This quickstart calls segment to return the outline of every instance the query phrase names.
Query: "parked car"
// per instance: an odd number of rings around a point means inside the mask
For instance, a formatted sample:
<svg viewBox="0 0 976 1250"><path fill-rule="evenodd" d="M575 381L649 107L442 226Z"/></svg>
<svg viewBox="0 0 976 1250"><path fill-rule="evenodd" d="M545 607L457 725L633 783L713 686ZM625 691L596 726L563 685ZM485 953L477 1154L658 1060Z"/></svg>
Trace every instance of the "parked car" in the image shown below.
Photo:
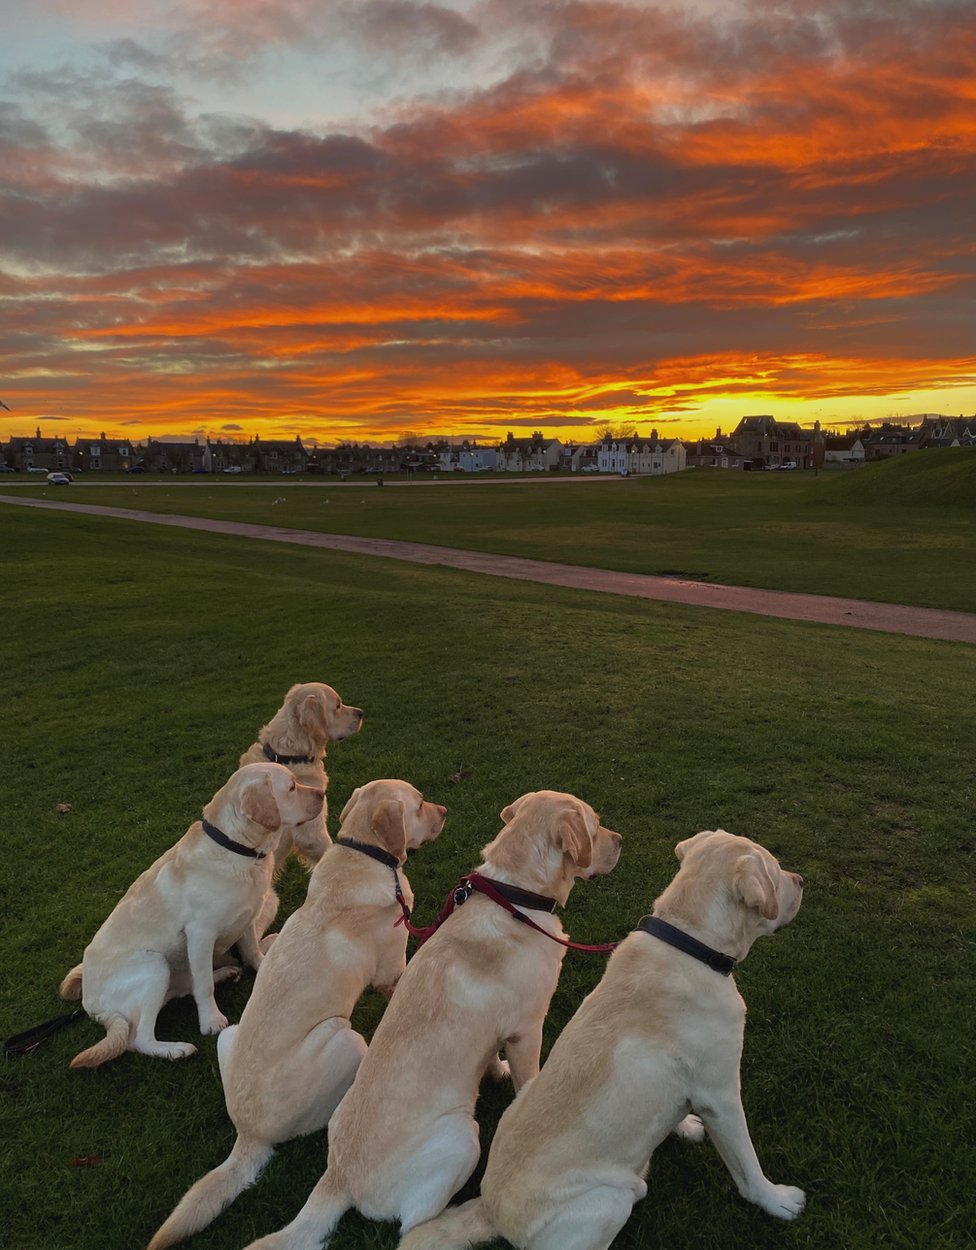
<svg viewBox="0 0 976 1250"><path fill-rule="evenodd" d="M794 470L798 469L798 465L796 461L786 461L781 464L780 467L781 470Z"/></svg>
<svg viewBox="0 0 976 1250"><path fill-rule="evenodd" d="M63 472L51 472L47 474L47 479L48 484L61 486L62 485L70 485L73 479L70 474Z"/></svg>
<svg viewBox="0 0 976 1250"><path fill-rule="evenodd" d="M0 472L5 473L13 473L19 471L12 466L8 465L4 463L0 463Z"/></svg>
<svg viewBox="0 0 976 1250"><path fill-rule="evenodd" d="M41 473L45 474L49 471L46 468L38 466L27 466L27 473Z"/></svg>
<svg viewBox="0 0 976 1250"><path fill-rule="evenodd" d="M244 471L241 465L233 465L224 468L222 472L226 474L240 474Z"/></svg>

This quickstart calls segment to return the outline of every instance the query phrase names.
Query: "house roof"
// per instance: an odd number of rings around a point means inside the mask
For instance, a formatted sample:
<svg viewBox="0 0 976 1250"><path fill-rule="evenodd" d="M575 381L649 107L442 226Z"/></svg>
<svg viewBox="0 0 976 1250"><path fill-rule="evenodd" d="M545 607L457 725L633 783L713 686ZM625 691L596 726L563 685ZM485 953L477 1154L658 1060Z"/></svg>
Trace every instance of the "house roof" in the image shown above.
<svg viewBox="0 0 976 1250"><path fill-rule="evenodd" d="M68 450L70 446L66 437L14 436L10 436L7 445L10 450L19 450L30 444L34 451L47 452L61 449Z"/></svg>
<svg viewBox="0 0 976 1250"><path fill-rule="evenodd" d="M499 444L499 450L512 451L536 451L545 450L555 444L560 443L560 439L516 438L510 437L503 442Z"/></svg>
<svg viewBox="0 0 976 1250"><path fill-rule="evenodd" d="M755 434L759 436L811 441L816 431L804 429L796 422L782 422L769 415L759 415L742 417L731 437L742 434Z"/></svg>

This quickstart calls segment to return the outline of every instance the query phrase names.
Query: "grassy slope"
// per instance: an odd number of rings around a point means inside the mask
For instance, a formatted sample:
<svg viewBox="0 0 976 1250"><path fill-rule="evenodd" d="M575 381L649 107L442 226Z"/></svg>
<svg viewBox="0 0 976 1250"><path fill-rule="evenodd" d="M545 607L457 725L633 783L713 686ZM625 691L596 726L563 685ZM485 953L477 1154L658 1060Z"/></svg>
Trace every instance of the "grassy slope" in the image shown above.
<svg viewBox="0 0 976 1250"><path fill-rule="evenodd" d="M759 838L807 879L807 900L794 926L758 947L736 978L750 1006L743 1088L758 1150L771 1177L809 1190L809 1211L786 1227L739 1201L712 1148L665 1143L653 1160L650 1193L616 1244L862 1250L967 1246L972 1189L965 1162L975 1129L971 1093L974 910L973 649L623 600L221 538L4 509L5 610L0 620L5 695L0 712L4 789L3 1035L57 1014L56 983L133 877L189 824L293 679L325 678L368 713L363 734L330 753L333 814L356 785L378 775L405 775L451 811L442 842L417 856L409 871L424 918L497 827L497 811L520 792L545 785L579 792L627 839L616 874L578 887L567 910L567 927L584 942L623 934L674 873L673 843L699 828L721 826ZM68 1072L67 1059L99 1033L86 1022L4 1069L5 1130L0 1147L8 1250L121 1250L142 1245L188 1184L226 1155L230 1143L211 1038L197 1060L172 1066L130 1055L94 1074ZM192 1245L230 1250L290 1219L322 1169L325 1141L311 1138L284 1146L263 1181ZM549 1018L549 1043L603 968L599 957L569 953ZM349 1217L332 1243L339 1250L396 1246L394 1230ZM196 1038L193 1012L181 1003L164 1015L162 1036ZM486 1141L509 1092L486 1087L479 1113ZM291 869L283 882L283 917L301 901L302 874ZM221 995L232 1019L246 1002L247 984ZM370 1033L381 1007L369 996L356 1022ZM470 772L458 786L447 780L461 765Z"/></svg>
<svg viewBox="0 0 976 1250"><path fill-rule="evenodd" d="M85 502L209 516L317 530L414 540L652 574L667 574L729 583L976 611L976 456L966 451L929 452L843 474L756 474L698 471L667 478L572 485L474 485L377 489L374 480L353 487L318 481L311 485L283 478L275 488L232 484L220 479L195 479L192 485L122 485L74 490L70 497Z"/></svg>

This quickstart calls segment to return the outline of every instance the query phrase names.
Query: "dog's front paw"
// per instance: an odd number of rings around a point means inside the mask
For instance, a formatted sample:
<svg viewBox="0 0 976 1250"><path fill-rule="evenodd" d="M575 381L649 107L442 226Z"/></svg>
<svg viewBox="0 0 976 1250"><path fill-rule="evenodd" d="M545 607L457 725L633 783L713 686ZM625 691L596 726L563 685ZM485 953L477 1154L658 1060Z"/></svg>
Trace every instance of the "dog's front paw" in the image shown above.
<svg viewBox="0 0 976 1250"><path fill-rule="evenodd" d="M688 1114L675 1127L674 1134L684 1140L696 1142L702 1141L706 1135L704 1125L700 1117L694 1114Z"/></svg>
<svg viewBox="0 0 976 1250"><path fill-rule="evenodd" d="M211 1035L219 1033L228 1026L229 1022L227 1018L221 1012L217 1011L200 1017L200 1030L203 1035Z"/></svg>
<svg viewBox="0 0 976 1250"><path fill-rule="evenodd" d="M755 1203L768 1213L778 1218L786 1220L794 1219L804 1209L806 1198L804 1191L792 1186L771 1184L754 1198Z"/></svg>

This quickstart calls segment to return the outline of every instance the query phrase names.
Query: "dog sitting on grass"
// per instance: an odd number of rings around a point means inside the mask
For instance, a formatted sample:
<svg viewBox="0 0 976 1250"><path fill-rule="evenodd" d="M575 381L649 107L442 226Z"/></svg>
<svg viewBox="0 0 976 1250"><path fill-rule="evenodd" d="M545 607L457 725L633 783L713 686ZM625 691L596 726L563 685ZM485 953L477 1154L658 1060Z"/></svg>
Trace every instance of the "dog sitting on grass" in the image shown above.
<svg viewBox="0 0 976 1250"><path fill-rule="evenodd" d="M203 809L203 820L194 822L181 839L138 877L91 940L81 963L65 976L59 991L67 1000L81 998L86 1012L106 1028L106 1038L73 1058L72 1068L94 1068L130 1050L155 1057L179 1059L194 1055L197 1047L187 1042L163 1042L155 1037L156 1018L165 1001L191 993L196 1003L201 1034L219 1033L228 1023L214 1000L214 984L240 974L237 965L213 968L236 943L243 959L256 971L264 955L259 938L278 906L272 883L275 847L282 827L298 828L321 817L325 789L300 784L285 766L267 762L239 768Z"/></svg>
<svg viewBox="0 0 976 1250"><path fill-rule="evenodd" d="M303 1208L287 1227L252 1244L251 1250L312 1250L323 1245L344 1212L353 1207L372 1219L399 1221L405 1230L433 1218L467 1180L480 1159L479 1133L474 1111L482 1075L510 1076L517 1090L538 1074L544 1020L566 950L555 907L564 905L576 882L612 871L620 855L621 836L602 826L594 808L568 793L541 791L522 796L502 811L503 829L482 852L483 870L476 875L502 897L516 897L535 927L520 921L485 893L457 891L456 908L411 960L375 1032L352 1087L330 1121L328 1167ZM508 1062L498 1059L501 1046Z"/></svg>
<svg viewBox="0 0 976 1250"><path fill-rule="evenodd" d="M559 1036L541 1073L503 1115L493 1140L480 1196L408 1232L398 1250L462 1250L500 1236L523 1250L607 1250L648 1188L645 1178L653 1150L676 1128L690 1137L697 1112L743 1197L779 1219L793 1219L806 1201L801 1189L768 1181L756 1156L742 1106L739 1075L746 1007L730 974L758 937L776 932L796 916L802 897L802 877L782 869L770 852L750 840L719 830L702 832L678 844L679 872L637 929L615 950L603 978Z"/></svg>
<svg viewBox="0 0 976 1250"><path fill-rule="evenodd" d="M281 1141L322 1130L352 1083L367 1046L348 1018L369 983L389 997L406 966L407 932L399 899L409 911L414 897L402 868L408 852L436 838L443 827L447 809L427 801L406 781L386 779L370 782L355 791L343 811L338 843L328 850L311 874L306 902L287 921L268 954L239 1024L223 1031L218 1043L218 1055L228 1112L238 1133L230 1157L192 1186L150 1242L149 1250L161 1250L203 1229L249 1185L256 1181Z"/></svg>
<svg viewBox="0 0 976 1250"><path fill-rule="evenodd" d="M323 761L328 743L349 738L361 729L364 714L361 709L345 705L333 687L317 682L294 684L287 693L282 705L271 720L258 731L257 740L240 756L240 766L266 761L281 764L289 768L300 783L326 791L328 781ZM275 873L280 870L289 853L293 851L310 867L314 866L331 844L327 828L327 801L319 817L302 825L282 824L275 853Z"/></svg>

